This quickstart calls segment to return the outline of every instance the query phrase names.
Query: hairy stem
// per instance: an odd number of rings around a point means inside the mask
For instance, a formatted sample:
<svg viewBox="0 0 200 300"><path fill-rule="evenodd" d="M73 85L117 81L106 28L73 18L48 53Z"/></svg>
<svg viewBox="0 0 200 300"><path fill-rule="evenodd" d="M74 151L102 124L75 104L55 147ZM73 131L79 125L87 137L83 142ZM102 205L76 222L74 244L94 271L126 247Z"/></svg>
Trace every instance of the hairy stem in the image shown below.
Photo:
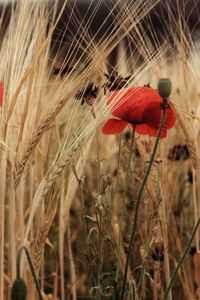
<svg viewBox="0 0 200 300"><path fill-rule="evenodd" d="M146 174L145 175L141 186L139 192L136 202L136 206L135 210L134 221L132 229L131 235L128 246L125 268L123 283L121 296L121 300L123 300L126 286L128 270L130 256L133 242L137 227L138 216L139 212L139 208L143 192L144 189L152 167L156 153L158 146L160 138L164 125L166 116L167 104L167 100L163 98L163 104L162 108L163 108L162 112L162 116L160 125L156 140L153 151L151 157Z"/></svg>

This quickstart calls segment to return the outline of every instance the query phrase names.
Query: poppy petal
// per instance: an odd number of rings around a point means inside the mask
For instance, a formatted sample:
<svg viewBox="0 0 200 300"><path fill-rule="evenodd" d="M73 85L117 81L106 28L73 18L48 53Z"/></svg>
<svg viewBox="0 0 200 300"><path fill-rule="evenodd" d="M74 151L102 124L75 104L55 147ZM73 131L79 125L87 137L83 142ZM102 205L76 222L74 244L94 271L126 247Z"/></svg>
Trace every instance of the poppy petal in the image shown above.
<svg viewBox="0 0 200 300"><path fill-rule="evenodd" d="M140 134L145 134L156 137L159 129L162 116L162 107L161 109L162 99L157 90L147 87L132 87L128 88L114 91L108 99L107 105L111 104L111 111L112 115L118 118L123 122L128 123L132 125L136 125L136 131ZM166 112L166 117L164 127L161 134L161 138L166 137L168 129L174 126L176 121L176 116L172 105L169 101L169 105ZM122 124L120 124L120 128L115 130L117 133L122 131L121 126L124 128ZM109 132L114 133L114 127L112 130L106 128Z"/></svg>
<svg viewBox="0 0 200 300"><path fill-rule="evenodd" d="M134 124L141 123L145 123L143 120L143 115L144 111L148 105L152 103L152 101L158 105L162 100L157 91L151 88L145 87L133 87L135 88L131 88L114 91L107 101L107 104L110 104L111 102L115 102L114 105L111 110L111 113L115 116L130 123Z"/></svg>
<svg viewBox="0 0 200 300"><path fill-rule="evenodd" d="M150 126L146 126L148 127L148 135L153 137L157 137L159 129L160 128L155 128ZM167 130L164 128L161 133L160 136L161 139L166 138L167 134Z"/></svg>
<svg viewBox="0 0 200 300"><path fill-rule="evenodd" d="M166 117L165 128L167 129L171 128L175 125L176 121L176 115L173 107L170 103L169 101L169 105L167 109Z"/></svg>
<svg viewBox="0 0 200 300"><path fill-rule="evenodd" d="M136 128L136 132L140 134L145 134L143 135L148 134L148 126L145 124L140 124L142 125L137 125Z"/></svg>
<svg viewBox="0 0 200 300"><path fill-rule="evenodd" d="M137 125L136 128L136 132L139 134L144 135L148 135L154 137L155 137L159 134L158 133L159 128L152 127L145 124L141 124L143 125ZM166 137L167 135L167 130L165 129L163 129L160 136L161 139Z"/></svg>
<svg viewBox="0 0 200 300"><path fill-rule="evenodd" d="M105 134L109 135L110 134L116 134L121 133L128 124L127 122L121 120L115 119L109 119L104 125L102 128L102 132Z"/></svg>
<svg viewBox="0 0 200 300"><path fill-rule="evenodd" d="M152 127L159 128L159 127L161 120L161 115L162 113L160 103L154 102L150 102L149 104L148 102L145 108L143 113L143 117L144 123L145 123L152 126Z"/></svg>
<svg viewBox="0 0 200 300"><path fill-rule="evenodd" d="M161 120L162 114L161 104L160 104L156 102L152 102L147 105L144 111L143 116L144 123L148 124L150 127L159 128ZM167 129L168 129L174 126L176 121L176 116L173 109L171 105L169 103L169 105L166 112L166 116L164 128Z"/></svg>

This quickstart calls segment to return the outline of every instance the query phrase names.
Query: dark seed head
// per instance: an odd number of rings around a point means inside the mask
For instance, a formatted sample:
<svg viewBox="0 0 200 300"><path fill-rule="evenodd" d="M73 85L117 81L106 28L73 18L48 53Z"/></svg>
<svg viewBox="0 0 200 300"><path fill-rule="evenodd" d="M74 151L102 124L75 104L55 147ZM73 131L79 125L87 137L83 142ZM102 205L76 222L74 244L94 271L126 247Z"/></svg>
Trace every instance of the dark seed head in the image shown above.
<svg viewBox="0 0 200 300"><path fill-rule="evenodd" d="M76 100L81 100L81 105L82 105L86 102L88 105L92 106L93 102L97 97L98 91L98 87L94 86L94 84L93 83L89 83L86 88L83 89L78 91L75 96Z"/></svg>
<svg viewBox="0 0 200 300"><path fill-rule="evenodd" d="M164 260L164 249L163 244L162 242L158 242L156 241L152 246L150 253L151 256L154 261L160 261L160 262Z"/></svg>
<svg viewBox="0 0 200 300"><path fill-rule="evenodd" d="M25 281L21 278L16 278L12 286L11 293L11 299L14 300L26 300L27 293L27 289Z"/></svg>
<svg viewBox="0 0 200 300"><path fill-rule="evenodd" d="M116 168L113 172L113 177L116 177L118 173L118 169Z"/></svg>
<svg viewBox="0 0 200 300"><path fill-rule="evenodd" d="M157 254L157 255L154 253L152 253L152 259L155 261L164 261L164 254Z"/></svg>
<svg viewBox="0 0 200 300"><path fill-rule="evenodd" d="M104 94L105 94L109 91L113 91L124 88L127 84L131 76L124 77L118 74L118 72L114 72L114 73L110 75L106 74L104 74L108 80L107 81L103 86L104 88Z"/></svg>
<svg viewBox="0 0 200 300"><path fill-rule="evenodd" d="M125 142L128 142L130 140L131 136L131 135L130 131L126 131L124 135Z"/></svg>
<svg viewBox="0 0 200 300"><path fill-rule="evenodd" d="M135 151L135 155L136 157L140 157L140 153L138 149L136 147Z"/></svg>
<svg viewBox="0 0 200 300"><path fill-rule="evenodd" d="M151 87L150 83L148 83L143 86L146 87L151 88Z"/></svg>
<svg viewBox="0 0 200 300"><path fill-rule="evenodd" d="M125 254L129 253L128 252L128 246L125 242L123 245Z"/></svg>
<svg viewBox="0 0 200 300"><path fill-rule="evenodd" d="M189 170L187 174L188 178L187 178L189 183L191 183L192 185L193 181L193 174L191 170Z"/></svg>
<svg viewBox="0 0 200 300"><path fill-rule="evenodd" d="M190 255L193 256L194 256L194 255L197 251L196 247L195 246L191 246L190 251Z"/></svg>
<svg viewBox="0 0 200 300"><path fill-rule="evenodd" d="M171 160L175 161L180 160L185 160L189 159L190 155L187 145L175 144L177 145L173 145L175 146L169 150L168 159Z"/></svg>

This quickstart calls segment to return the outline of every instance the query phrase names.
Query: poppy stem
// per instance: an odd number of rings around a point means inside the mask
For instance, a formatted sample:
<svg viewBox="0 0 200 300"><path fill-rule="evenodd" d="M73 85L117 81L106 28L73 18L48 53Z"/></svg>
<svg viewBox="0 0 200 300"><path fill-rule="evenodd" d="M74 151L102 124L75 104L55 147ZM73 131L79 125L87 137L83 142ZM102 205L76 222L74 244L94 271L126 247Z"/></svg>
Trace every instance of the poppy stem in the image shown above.
<svg viewBox="0 0 200 300"><path fill-rule="evenodd" d="M31 269L31 271L35 285L40 300L44 300L43 299L41 292L40 285L37 278L36 273L34 268L33 263L31 259L30 255L27 248L25 247L27 246L22 246L19 250L17 258L17 278L21 278L20 273L20 263L23 250L24 251L27 257L30 269Z"/></svg>
<svg viewBox="0 0 200 300"><path fill-rule="evenodd" d="M141 186L139 192L136 202L136 206L135 210L134 221L132 229L131 235L128 246L127 253L125 268L124 276L123 281L121 297L121 300L123 300L126 287L128 271L129 261L132 248L132 245L136 231L137 227L138 220L139 208L143 192L144 189L152 167L156 153L158 146L160 138L165 122L167 107L168 107L166 98L163 98L162 109L162 116L160 126L158 132L153 150L149 164Z"/></svg>

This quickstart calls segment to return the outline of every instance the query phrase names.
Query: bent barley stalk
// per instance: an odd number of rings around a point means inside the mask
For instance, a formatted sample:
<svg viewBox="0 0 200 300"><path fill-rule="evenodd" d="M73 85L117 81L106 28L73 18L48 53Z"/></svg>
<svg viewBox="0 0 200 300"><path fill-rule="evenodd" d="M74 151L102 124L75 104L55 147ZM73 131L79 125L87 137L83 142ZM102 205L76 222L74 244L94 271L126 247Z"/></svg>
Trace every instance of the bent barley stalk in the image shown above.
<svg viewBox="0 0 200 300"><path fill-rule="evenodd" d="M15 170L14 168L14 172L15 188L19 184L23 171L28 160L31 154L36 146L39 142L42 136L45 132L51 125L55 118L59 113L62 109L68 100L68 98L63 98L59 103L52 108L51 112L46 115L40 123L34 133L30 141L29 142L27 147L22 155L22 159L16 163Z"/></svg>
<svg viewBox="0 0 200 300"><path fill-rule="evenodd" d="M54 162L47 172L47 174L40 183L38 187L33 200L32 203L31 211L28 222L25 235L25 243L27 239L29 234L32 222L39 205L44 198L47 193L52 186L58 176L62 171L71 161L75 155L79 152L81 147L83 147L88 140L92 133L92 131L88 131L85 137L80 138L73 143L71 147L72 148L65 152L64 153L61 149L62 156L60 156L59 160Z"/></svg>

